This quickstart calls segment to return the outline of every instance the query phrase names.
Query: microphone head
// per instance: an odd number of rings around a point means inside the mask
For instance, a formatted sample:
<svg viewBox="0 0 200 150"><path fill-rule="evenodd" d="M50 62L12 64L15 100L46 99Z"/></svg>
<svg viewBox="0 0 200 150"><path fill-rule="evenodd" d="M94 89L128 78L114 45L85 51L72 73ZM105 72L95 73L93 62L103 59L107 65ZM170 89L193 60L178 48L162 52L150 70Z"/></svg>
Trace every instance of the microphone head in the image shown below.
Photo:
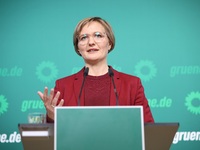
<svg viewBox="0 0 200 150"><path fill-rule="evenodd" d="M114 76L114 74L111 68L109 68L108 71L110 77Z"/></svg>
<svg viewBox="0 0 200 150"><path fill-rule="evenodd" d="M84 76L87 76L89 71L89 68L87 66L84 71Z"/></svg>

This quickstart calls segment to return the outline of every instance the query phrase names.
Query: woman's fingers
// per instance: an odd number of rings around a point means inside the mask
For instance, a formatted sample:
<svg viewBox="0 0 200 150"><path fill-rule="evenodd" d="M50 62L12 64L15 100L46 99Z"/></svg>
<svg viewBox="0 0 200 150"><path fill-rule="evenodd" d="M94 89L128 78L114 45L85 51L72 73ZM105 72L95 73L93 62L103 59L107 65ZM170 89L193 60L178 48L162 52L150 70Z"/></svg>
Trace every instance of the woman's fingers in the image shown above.
<svg viewBox="0 0 200 150"><path fill-rule="evenodd" d="M47 101L47 105L51 105L53 100L54 94L54 89L51 89L48 102Z"/></svg>
<svg viewBox="0 0 200 150"><path fill-rule="evenodd" d="M48 88L46 86L44 90L43 99L43 100L45 104L48 100Z"/></svg>
<svg viewBox="0 0 200 150"><path fill-rule="evenodd" d="M60 97L60 92L58 91L53 99L51 103L52 106L56 106L58 101L59 95Z"/></svg>
<svg viewBox="0 0 200 150"><path fill-rule="evenodd" d="M43 101L43 93L40 91L37 92L39 96Z"/></svg>
<svg viewBox="0 0 200 150"><path fill-rule="evenodd" d="M38 90L38 94L42 100L46 108L47 114L49 118L54 119L54 109L57 105L60 94L59 90L55 95L54 89L51 89L50 92L49 96L48 94L48 89L46 86L44 89L44 93L43 93L39 91ZM63 98L59 103L58 106L63 106L64 102Z"/></svg>
<svg viewBox="0 0 200 150"><path fill-rule="evenodd" d="M42 100L45 105L51 104L52 98L53 98L53 94L54 90L51 90L50 96L48 96L48 89L46 86L44 89L44 93L43 93L40 91L38 91L38 94Z"/></svg>
<svg viewBox="0 0 200 150"><path fill-rule="evenodd" d="M57 106L63 106L64 102L63 98Z"/></svg>
<svg viewBox="0 0 200 150"><path fill-rule="evenodd" d="M43 93L39 91L38 90L38 94L43 101L47 109L47 110L54 111L54 107L57 106L63 106L64 102L63 98L59 103L58 105L58 101L60 94L59 90L55 95L54 90L55 89L51 89L49 96L48 93L48 89L46 86L44 89L44 93Z"/></svg>

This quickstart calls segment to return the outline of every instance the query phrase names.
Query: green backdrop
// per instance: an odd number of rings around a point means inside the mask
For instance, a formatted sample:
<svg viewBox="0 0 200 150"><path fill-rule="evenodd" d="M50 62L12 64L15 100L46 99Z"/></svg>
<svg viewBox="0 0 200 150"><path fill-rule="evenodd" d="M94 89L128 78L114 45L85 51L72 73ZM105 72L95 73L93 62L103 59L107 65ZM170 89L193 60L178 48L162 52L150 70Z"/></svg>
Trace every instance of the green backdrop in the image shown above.
<svg viewBox="0 0 200 150"><path fill-rule="evenodd" d="M116 38L116 47L109 55L109 64L120 71L134 75L139 76L142 80L151 109L156 122L180 122L180 127L174 139L171 150L198 150L200 146L200 54L200 0L103 0L99 1L91 0L8 0L0 0L0 108L0 150L9 149L22 150L22 145L17 124L20 123L27 123L27 115L31 112L46 112L43 105L37 94L37 90L43 90L46 85L50 88L54 87L55 80L74 73L84 66L83 60L75 53L72 42L72 37L75 26L82 18L93 16L99 16L105 19L112 25Z"/></svg>

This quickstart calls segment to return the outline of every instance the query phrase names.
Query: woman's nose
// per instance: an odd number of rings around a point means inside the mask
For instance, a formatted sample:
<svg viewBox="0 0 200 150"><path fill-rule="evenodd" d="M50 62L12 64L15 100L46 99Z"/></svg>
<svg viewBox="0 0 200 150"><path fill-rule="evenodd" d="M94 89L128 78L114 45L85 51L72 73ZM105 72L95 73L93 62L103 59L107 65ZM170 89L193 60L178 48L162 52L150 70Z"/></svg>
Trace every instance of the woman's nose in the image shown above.
<svg viewBox="0 0 200 150"><path fill-rule="evenodd" d="M94 44L95 42L94 38L91 36L89 36L88 41L89 44Z"/></svg>

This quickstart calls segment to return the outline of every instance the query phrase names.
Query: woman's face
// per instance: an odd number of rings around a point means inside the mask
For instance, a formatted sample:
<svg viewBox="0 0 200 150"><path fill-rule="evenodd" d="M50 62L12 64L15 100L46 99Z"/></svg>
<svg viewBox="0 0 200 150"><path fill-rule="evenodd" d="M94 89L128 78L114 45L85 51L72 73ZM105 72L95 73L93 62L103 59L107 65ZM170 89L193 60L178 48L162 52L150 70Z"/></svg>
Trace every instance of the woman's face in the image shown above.
<svg viewBox="0 0 200 150"><path fill-rule="evenodd" d="M97 63L101 61L103 62L105 61L106 63L106 59L109 49L110 51L111 46L109 42L109 40L105 32L105 30L103 26L100 23L96 22L90 22L83 27L80 33L78 40L79 40L78 45L79 52L87 64L88 63Z"/></svg>

